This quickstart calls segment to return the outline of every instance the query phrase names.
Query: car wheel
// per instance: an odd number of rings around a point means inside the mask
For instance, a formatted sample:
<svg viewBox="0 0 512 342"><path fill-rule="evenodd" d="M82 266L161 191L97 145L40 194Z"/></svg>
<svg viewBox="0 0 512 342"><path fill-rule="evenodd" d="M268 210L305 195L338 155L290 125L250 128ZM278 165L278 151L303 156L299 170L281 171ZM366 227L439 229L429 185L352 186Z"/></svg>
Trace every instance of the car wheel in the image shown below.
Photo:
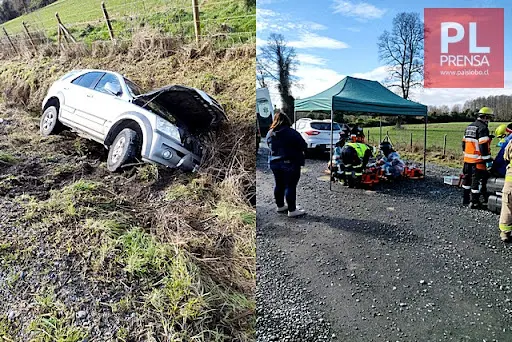
<svg viewBox="0 0 512 342"><path fill-rule="evenodd" d="M119 133L110 147L107 160L107 167L109 171L114 172L118 171L121 167L123 165L134 160L136 158L138 151L139 140L135 131L129 128L125 128Z"/></svg>
<svg viewBox="0 0 512 342"><path fill-rule="evenodd" d="M43 136L47 136L59 133L62 129L62 125L58 119L58 111L56 107L50 105L43 113L40 123L40 131Z"/></svg>

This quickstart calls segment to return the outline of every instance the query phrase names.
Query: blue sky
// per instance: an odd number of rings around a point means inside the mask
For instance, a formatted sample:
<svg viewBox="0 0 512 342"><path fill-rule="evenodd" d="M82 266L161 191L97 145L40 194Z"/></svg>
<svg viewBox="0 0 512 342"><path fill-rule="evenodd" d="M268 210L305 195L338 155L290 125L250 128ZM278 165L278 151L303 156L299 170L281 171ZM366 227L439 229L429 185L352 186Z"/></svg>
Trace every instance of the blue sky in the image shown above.
<svg viewBox="0 0 512 342"><path fill-rule="evenodd" d="M313 95L331 86L347 75L382 81L387 77L387 71L379 61L377 44L378 38L384 30L391 30L393 17L400 12L418 12L423 20L423 8L491 7L505 8L505 42L511 42L512 28L512 0L420 0L416 1L396 0L323 0L319 1L301 0L257 0L257 44L260 48L266 41L270 33L274 32L283 34L289 45L295 48L300 64L295 74L299 79L299 86L292 89L293 95L298 98L302 98ZM460 104L475 97L496 94L512 94L512 44L505 43L505 89L419 89L414 91L413 99L428 105L447 105ZM271 90L273 102L280 103L276 90Z"/></svg>

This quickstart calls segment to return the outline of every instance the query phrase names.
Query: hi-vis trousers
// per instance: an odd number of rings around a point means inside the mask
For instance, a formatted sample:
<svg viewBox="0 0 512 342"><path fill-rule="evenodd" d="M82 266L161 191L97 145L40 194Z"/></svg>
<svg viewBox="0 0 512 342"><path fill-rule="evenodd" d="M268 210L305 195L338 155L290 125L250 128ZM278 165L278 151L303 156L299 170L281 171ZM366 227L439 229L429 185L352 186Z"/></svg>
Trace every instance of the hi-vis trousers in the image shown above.
<svg viewBox="0 0 512 342"><path fill-rule="evenodd" d="M502 192L502 203L500 216L499 223L499 227L502 232L512 232L512 170L509 172L510 169L508 169L505 179L505 183Z"/></svg>
<svg viewBox="0 0 512 342"><path fill-rule="evenodd" d="M462 186L464 190L463 200L463 204L467 205L471 202L475 204L479 204L480 193L487 197L487 181L489 177L489 173L486 169L484 164L464 163L463 172L464 177Z"/></svg>

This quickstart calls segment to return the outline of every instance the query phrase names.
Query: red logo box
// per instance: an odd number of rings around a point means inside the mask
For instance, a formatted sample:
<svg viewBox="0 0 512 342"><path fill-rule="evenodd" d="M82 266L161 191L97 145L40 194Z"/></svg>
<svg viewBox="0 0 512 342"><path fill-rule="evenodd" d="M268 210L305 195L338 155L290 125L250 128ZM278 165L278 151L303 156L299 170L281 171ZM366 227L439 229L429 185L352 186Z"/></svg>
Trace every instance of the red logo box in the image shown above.
<svg viewBox="0 0 512 342"><path fill-rule="evenodd" d="M425 58L424 62L425 80L424 84L425 88L504 88L504 8L428 8L424 10L425 24Z"/></svg>

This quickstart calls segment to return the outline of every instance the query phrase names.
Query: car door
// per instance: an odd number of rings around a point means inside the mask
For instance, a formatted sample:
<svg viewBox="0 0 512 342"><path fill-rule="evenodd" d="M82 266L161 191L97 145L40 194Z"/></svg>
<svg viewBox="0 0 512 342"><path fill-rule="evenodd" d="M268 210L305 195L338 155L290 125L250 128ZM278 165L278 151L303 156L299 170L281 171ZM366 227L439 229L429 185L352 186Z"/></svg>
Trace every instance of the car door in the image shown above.
<svg viewBox="0 0 512 342"><path fill-rule="evenodd" d="M90 135L95 138L98 138L97 128L94 121L91 117L90 113L92 109L93 95L94 90L92 90L104 74L103 72L98 72L94 71L83 74L75 79L64 89L65 91L64 105L69 109L63 112L62 118L64 123L67 123L74 128Z"/></svg>
<svg viewBox="0 0 512 342"><path fill-rule="evenodd" d="M122 98L122 89L120 81L118 77L111 73L105 73L94 88L93 100L91 104L91 118L94 122L94 126L98 133L103 137L108 133L108 129L118 115L125 102ZM112 91L112 89L120 90L115 95Z"/></svg>

